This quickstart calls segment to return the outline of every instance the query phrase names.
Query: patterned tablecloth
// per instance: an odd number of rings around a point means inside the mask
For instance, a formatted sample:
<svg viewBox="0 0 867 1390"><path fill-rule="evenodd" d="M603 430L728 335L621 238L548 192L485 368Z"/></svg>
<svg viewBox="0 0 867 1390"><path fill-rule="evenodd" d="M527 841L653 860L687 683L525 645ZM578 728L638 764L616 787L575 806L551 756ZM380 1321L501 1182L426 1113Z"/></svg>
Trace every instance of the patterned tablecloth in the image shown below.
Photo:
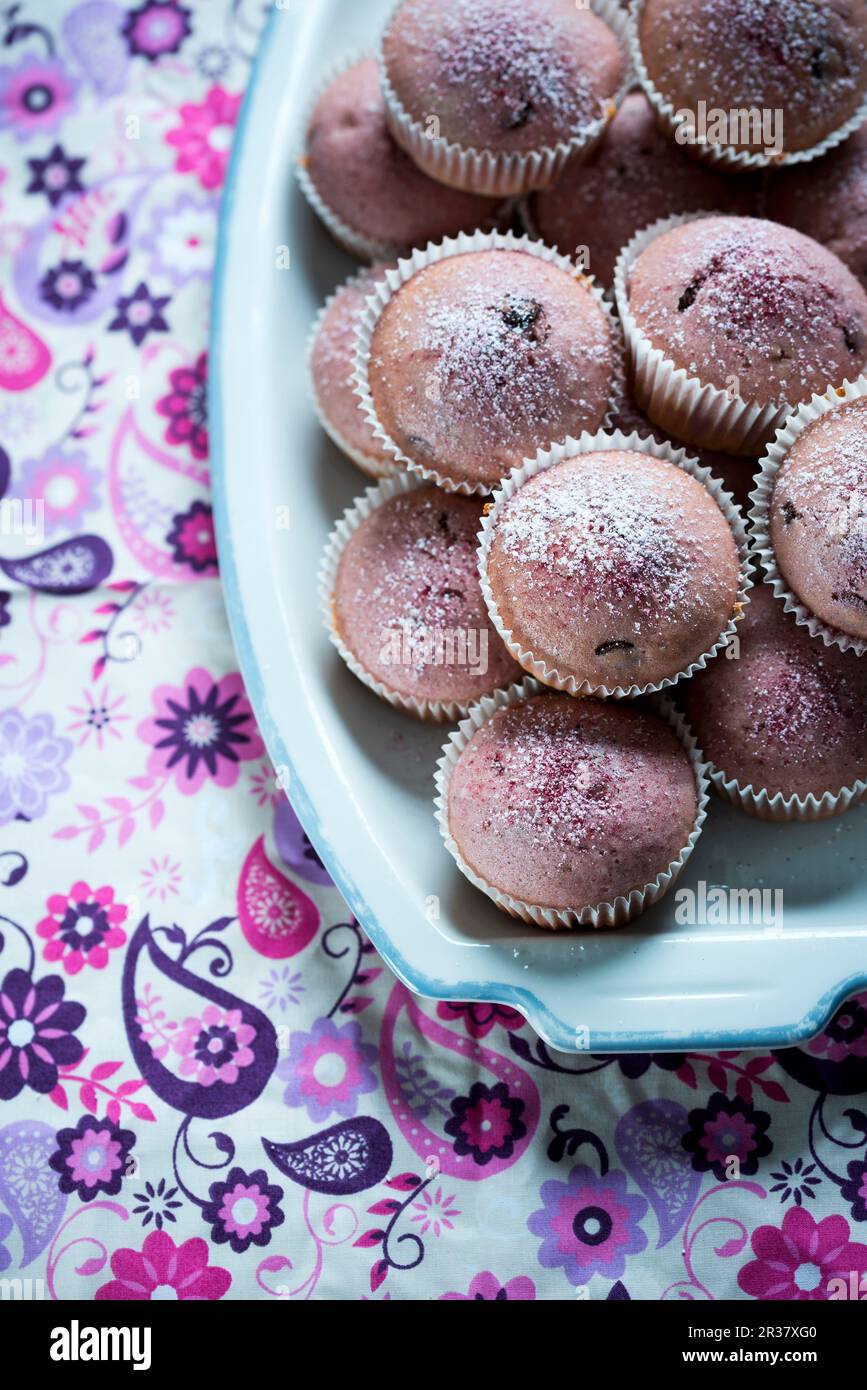
<svg viewBox="0 0 867 1390"><path fill-rule="evenodd" d="M0 487L0 686L0 1273L12 1294L65 1298L813 1299L867 1269L867 1119L857 1095L867 1087L867 996L847 1004L811 1045L784 1053L602 1057L553 1055L510 1008L418 1002L398 984L354 924L276 785L245 695L223 614L208 493L207 342L210 282L220 189L262 14L241 0L25 1L0 9Z"/></svg>

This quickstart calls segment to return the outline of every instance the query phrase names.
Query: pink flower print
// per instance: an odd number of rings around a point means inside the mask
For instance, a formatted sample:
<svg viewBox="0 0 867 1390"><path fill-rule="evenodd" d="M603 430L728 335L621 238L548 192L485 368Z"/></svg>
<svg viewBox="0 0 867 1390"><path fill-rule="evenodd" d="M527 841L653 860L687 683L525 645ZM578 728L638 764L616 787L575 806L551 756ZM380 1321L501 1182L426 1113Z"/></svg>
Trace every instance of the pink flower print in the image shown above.
<svg viewBox="0 0 867 1390"><path fill-rule="evenodd" d="M194 172L203 188L210 190L220 187L225 178L233 132L241 104L241 96L228 93L217 84L210 89L202 103L184 103L180 108L181 124L167 133L166 141L178 151L175 163L177 172Z"/></svg>
<svg viewBox="0 0 867 1390"><path fill-rule="evenodd" d="M45 532L50 534L61 528L78 529L86 513L100 509L100 472L88 465L86 453L79 451L65 452L57 447L48 450L41 458L23 460L13 494L20 498L42 503Z"/></svg>
<svg viewBox="0 0 867 1390"><path fill-rule="evenodd" d="M58 59L42 59L28 53L15 67L0 67L0 130L13 128L19 141L55 129L72 108L76 85L72 78Z"/></svg>
<svg viewBox="0 0 867 1390"><path fill-rule="evenodd" d="M86 965L103 970L109 962L109 952L125 944L127 938L120 925L127 917L128 907L114 901L114 889L108 885L92 890L85 881L77 881L66 894L52 894L47 900L48 915L37 924L36 933L47 942L43 952L44 959L51 962L61 961L66 973L74 976Z"/></svg>
<svg viewBox="0 0 867 1390"><path fill-rule="evenodd" d="M413 1214L411 1220L420 1225L420 1230L423 1235L430 1231L438 1238L444 1230L453 1230L453 1219L461 1214L460 1210L454 1207L456 1198L453 1194L445 1195L439 1186L434 1194L429 1187L425 1189L418 1200L412 1203Z"/></svg>
<svg viewBox="0 0 867 1390"><path fill-rule="evenodd" d="M441 1295L440 1301L532 1301L536 1299L536 1291L532 1280L525 1276L517 1276L504 1284L492 1273L485 1271L475 1276L469 1286L467 1293L449 1292Z"/></svg>
<svg viewBox="0 0 867 1390"><path fill-rule="evenodd" d="M201 1238L191 1238L178 1247L165 1231L153 1231L146 1237L141 1252L126 1248L115 1251L110 1261L114 1280L100 1287L95 1294L96 1300L150 1301L159 1289L160 1298L174 1297L182 1301L220 1300L232 1284L229 1270L208 1264L208 1244Z"/></svg>
<svg viewBox="0 0 867 1390"><path fill-rule="evenodd" d="M319 1018L309 1033L295 1031L290 1037L289 1056L278 1065L275 1073L287 1083L284 1093L284 1103L291 1107L305 1107L313 1123L322 1123L332 1114L351 1119L357 1112L359 1095L375 1091L378 1083L372 1069L378 1053L374 1046L362 1043L360 1026L354 1022L339 1026L330 1018Z"/></svg>
<svg viewBox="0 0 867 1390"><path fill-rule="evenodd" d="M240 1010L222 1010L214 1004L207 1006L200 1017L187 1017L172 1040L171 1047L182 1059L179 1068L180 1075L207 1087L219 1081L225 1084L234 1084L238 1079L240 1071L254 1062L254 1054L249 1045L256 1038L256 1031L251 1025L243 1023Z"/></svg>
<svg viewBox="0 0 867 1390"><path fill-rule="evenodd" d="M160 685L151 693L156 714L138 724L137 736L152 746L147 766L148 774L158 777L174 775L179 791L186 795L196 793L210 777L219 787L231 787L238 781L241 763L261 758L265 751L239 674L233 673L216 682L202 667L188 672L182 687Z"/></svg>
<svg viewBox="0 0 867 1390"><path fill-rule="evenodd" d="M792 1207L787 1212L779 1229L769 1225L759 1227L751 1237L752 1250L757 1258L743 1266L738 1273L738 1284L742 1291L761 1301L809 1301L826 1300L829 1296L829 1281L841 1277L848 1287L850 1271L855 1271L860 1276L867 1268L867 1245L851 1242L849 1224L841 1214L830 1215L818 1222L802 1207Z"/></svg>
<svg viewBox="0 0 867 1390"><path fill-rule="evenodd" d="M850 999L840 1007L822 1032L807 1044L807 1050L815 1055L824 1056L833 1062L841 1062L852 1056L867 1057L867 995L861 994Z"/></svg>
<svg viewBox="0 0 867 1390"><path fill-rule="evenodd" d="M169 374L169 392L157 400L155 406L156 412L169 421L164 437L169 444L188 447L195 460L207 459L209 446L207 404L207 370L208 356L204 351L192 366L175 368Z"/></svg>
<svg viewBox="0 0 867 1390"><path fill-rule="evenodd" d="M84 746L93 735L100 753L104 748L107 734L116 739L123 737L116 725L132 718L129 714L120 712L120 707L126 700L126 695L120 695L111 700L108 685L104 685L100 691L92 691L86 688L82 693L82 704L77 706L68 706L69 711L79 717L68 727L67 732L79 732L78 746Z"/></svg>
<svg viewBox="0 0 867 1390"><path fill-rule="evenodd" d="M209 573L215 574L218 566L213 514L210 505L195 501L189 511L174 516L172 528L166 538L176 564L187 565L197 574Z"/></svg>

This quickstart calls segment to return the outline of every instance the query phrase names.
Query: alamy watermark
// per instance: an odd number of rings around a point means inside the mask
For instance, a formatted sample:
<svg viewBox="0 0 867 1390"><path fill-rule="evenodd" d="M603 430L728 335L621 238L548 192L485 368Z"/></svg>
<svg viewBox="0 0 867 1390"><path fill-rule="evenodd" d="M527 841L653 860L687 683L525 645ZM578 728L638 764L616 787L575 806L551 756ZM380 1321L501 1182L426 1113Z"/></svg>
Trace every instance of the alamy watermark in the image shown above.
<svg viewBox="0 0 867 1390"><path fill-rule="evenodd" d="M726 109L708 106L707 102L700 100L695 111L683 107L676 111L674 117L676 123L675 140L680 144L763 148L767 157L779 157L782 153L784 112L782 108L738 108Z"/></svg>
<svg viewBox="0 0 867 1390"><path fill-rule="evenodd" d="M738 888L710 885L700 879L694 888L682 887L675 891L675 921L680 925L696 926L737 925L753 925L781 931L783 926L783 893L782 889Z"/></svg>
<svg viewBox="0 0 867 1390"><path fill-rule="evenodd" d="M1 498L0 503L0 537L20 537L30 546L43 545L45 538L45 505L43 499L33 499Z"/></svg>
<svg viewBox="0 0 867 1390"><path fill-rule="evenodd" d="M488 647L489 633L486 628L422 628L412 631L389 627L381 632L380 660L384 665L420 669L435 666L451 667L464 670L475 676L484 676L488 670Z"/></svg>

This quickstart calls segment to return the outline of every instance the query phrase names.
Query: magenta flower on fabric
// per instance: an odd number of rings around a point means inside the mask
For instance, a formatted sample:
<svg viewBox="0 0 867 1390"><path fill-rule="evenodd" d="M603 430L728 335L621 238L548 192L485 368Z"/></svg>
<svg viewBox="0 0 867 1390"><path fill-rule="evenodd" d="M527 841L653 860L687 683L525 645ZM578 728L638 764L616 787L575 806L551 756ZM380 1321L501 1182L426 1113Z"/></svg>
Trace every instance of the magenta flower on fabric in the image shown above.
<svg viewBox="0 0 867 1390"><path fill-rule="evenodd" d="M309 1033L295 1032L290 1037L289 1056L278 1065L275 1073L287 1083L283 1098L286 1106L305 1107L313 1123L322 1123L332 1114L351 1119L357 1112L359 1096L374 1091L378 1083L372 1068L377 1059L377 1047L362 1042L360 1024L352 1022L339 1026L330 1018L319 1018Z"/></svg>
<svg viewBox="0 0 867 1390"><path fill-rule="evenodd" d="M9 709L0 715L0 826L8 824L17 817L30 821L45 814L48 796L67 790L70 778L63 767L73 749L72 741L55 735L52 716L46 713L28 719L18 709Z"/></svg>
<svg viewBox="0 0 867 1390"><path fill-rule="evenodd" d="M202 668L195 668L188 673L182 686L160 685L151 694L156 713L140 723L137 731L139 738L153 747L146 767L151 776L173 775L179 790L186 795L196 793L209 778L222 788L234 786L239 776L241 763L262 757L264 750L239 673L233 673L216 681Z"/></svg>
<svg viewBox="0 0 867 1390"><path fill-rule="evenodd" d="M13 67L0 67L0 130L13 129L19 141L55 129L63 118L71 111L77 85L62 63L57 58L40 58L31 53L26 55Z"/></svg>
<svg viewBox="0 0 867 1390"><path fill-rule="evenodd" d="M204 503L194 502L189 511L174 516L172 528L167 537L167 542L172 549L173 559L180 564L186 564L196 573L217 573L217 555L212 507Z"/></svg>
<svg viewBox="0 0 867 1390"><path fill-rule="evenodd" d="M178 111L182 123L167 133L166 141L178 151L175 163L176 171L194 173L202 187L210 190L221 186L225 177L234 128L241 105L241 96L228 93L218 84L210 89L202 103L183 103Z"/></svg>
<svg viewBox="0 0 867 1390"><path fill-rule="evenodd" d="M66 973L75 976L86 964L101 971L108 964L110 951L124 945L127 938L120 925L127 918L128 908L114 900L114 889L106 885L93 890L85 881L76 881L67 894L52 894L47 900L48 915L37 924L36 933L47 942L43 952L44 959L51 962L61 962Z"/></svg>
<svg viewBox="0 0 867 1390"><path fill-rule="evenodd" d="M59 1187L61 1192L70 1194L76 1191L83 1202L88 1202L101 1193L114 1196L120 1192L125 1173L126 1161L136 1139L134 1132L122 1128L107 1117L99 1119L92 1114L85 1114L74 1128L61 1129L57 1134L58 1149L49 1157L49 1166L60 1175Z"/></svg>
<svg viewBox="0 0 867 1390"><path fill-rule="evenodd" d="M155 408L158 414L169 420L164 437L169 444L188 447L193 457L199 461L208 457L209 440L207 425L207 353L201 353L192 367L174 368L169 375L169 392L157 400Z"/></svg>
<svg viewBox="0 0 867 1390"><path fill-rule="evenodd" d="M440 1001L437 1006L437 1017L447 1021L462 1021L469 1036L476 1038L484 1038L498 1025L510 1031L517 1030L523 1027L525 1020L519 1012L507 1006L491 1003L464 1003L449 1001Z"/></svg>
<svg viewBox="0 0 867 1390"><path fill-rule="evenodd" d="M178 1247L165 1231L153 1231L146 1238L140 1252L129 1248L118 1249L111 1257L111 1268L115 1280L101 1286L94 1295L97 1300L150 1301L156 1295L163 1299L173 1297L181 1301L215 1301L224 1297L231 1284L231 1276L228 1270L208 1264L209 1251L207 1243L201 1238L191 1238Z"/></svg>
<svg viewBox="0 0 867 1390"><path fill-rule="evenodd" d="M545 1269L562 1268L567 1279L574 1286L585 1285L595 1274L618 1280L624 1272L627 1256L645 1250L647 1238L639 1225L649 1207L644 1198L627 1192L627 1175L620 1171L611 1171L599 1177L588 1166L578 1165L571 1172L567 1181L550 1180L543 1183L539 1193L544 1206L532 1214L527 1223L530 1232L543 1240L537 1259Z"/></svg>
<svg viewBox="0 0 867 1390"><path fill-rule="evenodd" d="M470 1155L476 1164L483 1166L495 1159L506 1159L512 1155L515 1142L526 1135L526 1127L521 1117L524 1110L524 1101L510 1094L506 1083L500 1081L490 1088L481 1082L475 1082L467 1095L451 1100L452 1117L444 1125L444 1132L452 1137L456 1154L461 1156Z"/></svg>
<svg viewBox="0 0 867 1390"><path fill-rule="evenodd" d="M47 976L35 982L24 969L17 968L8 972L0 986L0 1100L14 1099L27 1086L38 1094L48 1094L58 1083L58 1068L72 1066L82 1058L84 1047L74 1035L85 1019L86 1011L82 1004L64 999L64 982L61 976Z"/></svg>
<svg viewBox="0 0 867 1390"><path fill-rule="evenodd" d="M517 1276L504 1284L492 1273L485 1271L475 1276L471 1282L467 1293L448 1292L440 1296L440 1301L533 1301L536 1297L536 1291L532 1280L525 1276Z"/></svg>
<svg viewBox="0 0 867 1390"><path fill-rule="evenodd" d="M182 1059L179 1068L180 1075L207 1087L219 1081L225 1084L234 1084L238 1079L240 1071L256 1060L250 1045L256 1037L256 1029L243 1021L240 1009L223 1010L214 1004L209 1004L200 1016L186 1018L172 1039L171 1047Z"/></svg>
<svg viewBox="0 0 867 1390"><path fill-rule="evenodd" d="M768 1225L759 1227L751 1237L752 1250L757 1258L743 1266L738 1273L738 1285L742 1291L761 1301L814 1301L829 1299L829 1280L841 1278L848 1287L850 1272L855 1271L859 1278L867 1269L867 1245L850 1241L850 1226L842 1215L832 1214L817 1222L804 1207L792 1207L787 1211L780 1228Z"/></svg>
<svg viewBox="0 0 867 1390"><path fill-rule="evenodd" d="M823 1056L833 1062L841 1062L850 1057L867 1057L867 995L861 994L847 1001L834 1015L823 1031L806 1045L807 1051L818 1056Z"/></svg>

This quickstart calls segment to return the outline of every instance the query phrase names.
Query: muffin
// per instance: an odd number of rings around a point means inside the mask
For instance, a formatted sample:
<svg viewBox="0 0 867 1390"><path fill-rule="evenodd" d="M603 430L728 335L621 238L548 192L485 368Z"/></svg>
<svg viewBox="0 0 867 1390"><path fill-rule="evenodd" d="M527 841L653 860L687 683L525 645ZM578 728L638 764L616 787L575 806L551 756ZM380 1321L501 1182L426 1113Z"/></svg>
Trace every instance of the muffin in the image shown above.
<svg viewBox="0 0 867 1390"><path fill-rule="evenodd" d="M571 154L588 148L600 137L626 75L626 57L622 41L593 10L569 0L403 0L388 24L382 43L381 70L390 127L394 136L426 173L448 185L496 196L510 196L550 184ZM594 9L602 9L623 34L626 28L619 10L604 0L595 0Z"/></svg>
<svg viewBox="0 0 867 1390"><path fill-rule="evenodd" d="M732 657L717 659L683 688L683 706L700 748L715 768L714 785L728 798L753 813L769 819L816 818L843 810L856 798L845 791L867 776L867 662L817 641L784 610L765 584L755 587Z"/></svg>
<svg viewBox="0 0 867 1390"><path fill-rule="evenodd" d="M766 513L768 535L780 576L798 602L830 628L853 637L867 649L867 396L840 403L804 425L771 480L772 489Z"/></svg>
<svg viewBox="0 0 867 1390"><path fill-rule="evenodd" d="M597 447L553 463L501 492L486 524L481 553L482 584L492 616L509 647L524 667L546 683L573 692L630 695L671 683L713 654L739 615L741 598L740 555L730 519L699 478L666 457L594 442Z"/></svg>
<svg viewBox="0 0 867 1390"><path fill-rule="evenodd" d="M317 100L307 127L305 153L301 162L300 180L314 207L339 242L362 259L386 258L432 240L493 224L499 204L477 194L446 188L425 176L389 135L376 60L371 57L352 64L334 77Z"/></svg>
<svg viewBox="0 0 867 1390"><path fill-rule="evenodd" d="M455 719L482 696L520 677L521 673L489 621L481 593L477 565L477 539L481 518L481 502L416 484L404 475L370 491L342 520L327 547L322 586L331 638L353 672L381 697L409 713L430 720Z"/></svg>
<svg viewBox="0 0 867 1390"><path fill-rule="evenodd" d="M722 142L690 145L699 154L718 158L722 150L764 163L801 152L818 151L828 139L843 138L863 105L867 86L867 5L836 0L642 0L635 21L639 72L646 90L671 129L676 113L688 112L694 121L705 107L709 136ZM742 119L715 132L710 123L710 112L736 112ZM781 113L775 122L762 131L759 124L742 117Z"/></svg>
<svg viewBox="0 0 867 1390"><path fill-rule="evenodd" d="M385 267L380 266L360 271L337 290L326 303L314 326L309 355L311 389L321 424L337 447L369 476L380 477L395 473L396 461L377 438L360 408L354 385L354 353L356 336L366 300Z"/></svg>
<svg viewBox="0 0 867 1390"><path fill-rule="evenodd" d="M844 264L825 248L797 231L760 219L710 215L678 220L641 233L623 253L617 269L617 297L626 335L637 402L666 432L695 445L743 455L758 454L794 405L861 372L867 360L867 293Z"/></svg>
<svg viewBox="0 0 867 1390"><path fill-rule="evenodd" d="M501 477L544 444L572 433L601 428L619 394L620 350L611 315L592 286L569 262L536 244L501 238L476 238L489 249L461 251L458 243L442 259L428 261L419 271L403 262L400 269L407 277L387 301L371 329L359 338L360 393L372 420L391 441L395 456L414 470L450 489L490 493Z"/></svg>
<svg viewBox="0 0 867 1390"><path fill-rule="evenodd" d="M617 925L663 893L689 854L699 829L701 787L681 733L647 709L546 694L522 699L515 693L486 719L478 712L468 733L462 728L447 748L438 779L441 791L440 823L448 846L462 871L503 909L544 926ZM622 899L616 912L599 910Z"/></svg>
<svg viewBox="0 0 867 1390"><path fill-rule="evenodd" d="M746 214L754 210L755 194L752 181L735 178L696 163L658 129L652 108L643 94L635 91L626 97L593 155L585 162L572 161L553 188L533 194L529 204L530 222L545 242L570 255L586 245L590 256L586 267L603 284L611 286L618 254L638 230L670 214L702 209Z"/></svg>
<svg viewBox="0 0 867 1390"><path fill-rule="evenodd" d="M816 161L775 172L769 176L765 197L765 211L769 217L792 226L826 246L846 264L867 289L867 123L840 146Z"/></svg>

